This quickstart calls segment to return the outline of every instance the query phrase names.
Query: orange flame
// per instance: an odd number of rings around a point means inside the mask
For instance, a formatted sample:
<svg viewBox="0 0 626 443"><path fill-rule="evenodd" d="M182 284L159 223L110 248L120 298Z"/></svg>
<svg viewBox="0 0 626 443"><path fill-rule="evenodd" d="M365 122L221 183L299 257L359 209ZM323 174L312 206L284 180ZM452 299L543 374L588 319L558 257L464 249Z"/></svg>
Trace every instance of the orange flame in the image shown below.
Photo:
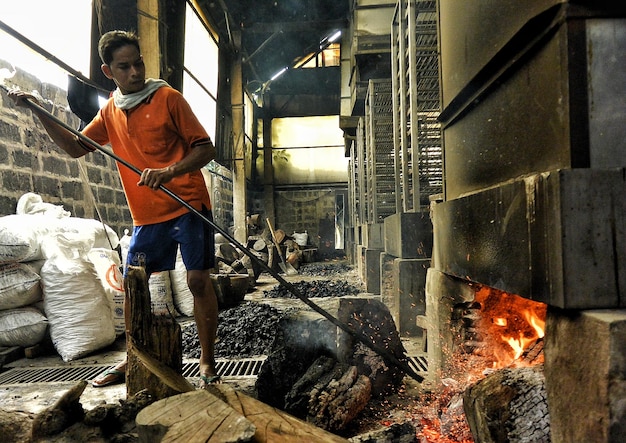
<svg viewBox="0 0 626 443"><path fill-rule="evenodd" d="M484 332L493 337L492 350L497 363L494 363L494 367L501 367L520 358L528 347L538 339L544 337L545 331L545 321L547 305L491 288L483 287L476 292L476 299L481 305L481 310L484 321L482 321ZM498 342L503 343L509 347L498 349Z"/></svg>

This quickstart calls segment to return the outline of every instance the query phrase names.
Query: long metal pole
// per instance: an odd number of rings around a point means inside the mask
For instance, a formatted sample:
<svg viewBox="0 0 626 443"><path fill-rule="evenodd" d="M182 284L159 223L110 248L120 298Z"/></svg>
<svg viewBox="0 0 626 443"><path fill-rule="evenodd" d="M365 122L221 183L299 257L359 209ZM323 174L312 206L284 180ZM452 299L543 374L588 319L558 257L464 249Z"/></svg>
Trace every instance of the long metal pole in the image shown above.
<svg viewBox="0 0 626 443"><path fill-rule="evenodd" d="M424 378L413 370L405 361L401 361L387 349L377 345L368 337L352 328L347 324L334 317L307 297L292 284L286 280L277 272L259 258L247 248L240 243L224 230L176 194L161 184L159 189L188 209L197 216L205 223L221 234L230 242L272 276L292 294L312 309L324 317L336 326L360 341L382 357L389 363L402 371L418 382L422 382ZM53 121L78 137L79 139L133 171L139 175L143 172L140 169L70 126L33 101L26 99L25 101L29 107L38 109ZM4 90L9 92L4 85L0 85Z"/></svg>

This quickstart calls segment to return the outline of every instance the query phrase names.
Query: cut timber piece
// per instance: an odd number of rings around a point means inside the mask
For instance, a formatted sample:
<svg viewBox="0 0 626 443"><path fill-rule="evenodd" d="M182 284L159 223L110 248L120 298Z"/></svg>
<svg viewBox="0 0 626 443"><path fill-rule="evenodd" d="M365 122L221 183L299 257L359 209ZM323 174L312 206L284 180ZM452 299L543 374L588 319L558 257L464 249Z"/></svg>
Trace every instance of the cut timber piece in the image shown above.
<svg viewBox="0 0 626 443"><path fill-rule="evenodd" d="M235 410L215 396L205 390L196 390L189 392L169 397L158 401L143 409L136 417L136 422L139 441L145 443L159 442L210 443L250 442L255 433L255 426Z"/></svg>
<svg viewBox="0 0 626 443"><path fill-rule="evenodd" d="M463 405L469 426L476 441L487 443L518 443L530 441L540 443L550 443L550 423L542 364L530 367L500 369L466 389L463 396Z"/></svg>
<svg viewBox="0 0 626 443"><path fill-rule="evenodd" d="M260 443L298 443L302 442L313 443L347 443L348 441L287 413L237 391L225 384L217 384L208 387L209 391L222 398L234 409L253 423L256 428L256 432L252 441Z"/></svg>
<svg viewBox="0 0 626 443"><path fill-rule="evenodd" d="M147 275L144 268L139 266L129 266L127 275L125 279L125 290L129 303L130 324L127 339L127 349L128 363L126 373L126 381L127 395L132 396L146 388L154 398L161 399L173 395L179 394L180 390L173 388L145 365L147 354L164 366L171 368L171 372L182 374L182 335L180 326L174 317L153 316ZM140 355L144 356L143 361Z"/></svg>

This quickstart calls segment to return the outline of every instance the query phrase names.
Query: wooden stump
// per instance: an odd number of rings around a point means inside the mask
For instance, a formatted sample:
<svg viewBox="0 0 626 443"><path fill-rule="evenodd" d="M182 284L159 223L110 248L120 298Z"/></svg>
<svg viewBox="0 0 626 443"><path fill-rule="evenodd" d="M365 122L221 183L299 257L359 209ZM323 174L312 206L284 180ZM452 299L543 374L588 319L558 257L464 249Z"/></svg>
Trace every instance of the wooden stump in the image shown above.
<svg viewBox="0 0 626 443"><path fill-rule="evenodd" d="M550 443L550 424L542 365L537 365L532 367L518 368L510 368L499 370L466 389L463 396L466 417L475 440L487 443L517 443L530 441L540 443Z"/></svg>
<svg viewBox="0 0 626 443"><path fill-rule="evenodd" d="M141 355L145 354L177 373L182 375L182 335L180 326L174 317L168 316L154 316L152 312L150 295L147 275L143 267L130 266L125 281L125 291L129 298L130 320L130 328L127 338L127 346L128 362L126 377L127 396L132 396L145 389L156 399L162 399L182 392L167 384L142 361Z"/></svg>
<svg viewBox="0 0 626 443"><path fill-rule="evenodd" d="M232 408L215 396L204 390L197 390L163 399L143 409L136 417L137 430L140 442L145 443L175 441L190 443L213 443L250 442L256 431L255 426Z"/></svg>
<svg viewBox="0 0 626 443"><path fill-rule="evenodd" d="M279 443L346 443L346 440L237 391L225 384L211 385L207 390L197 390L158 401L144 409L137 415L136 424L140 442L168 441L221 443L234 442Z"/></svg>

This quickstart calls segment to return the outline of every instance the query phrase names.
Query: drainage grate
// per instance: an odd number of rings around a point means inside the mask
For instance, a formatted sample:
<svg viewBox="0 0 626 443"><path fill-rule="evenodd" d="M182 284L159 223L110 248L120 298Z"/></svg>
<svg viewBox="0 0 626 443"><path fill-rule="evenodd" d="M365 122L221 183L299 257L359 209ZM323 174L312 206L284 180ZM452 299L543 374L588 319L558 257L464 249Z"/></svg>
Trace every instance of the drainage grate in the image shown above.
<svg viewBox="0 0 626 443"><path fill-rule="evenodd" d="M0 374L0 385L28 383L39 383L68 382L93 379L112 365L76 365L78 366L12 368ZM216 359L216 370L222 377L243 378L253 378L257 376L266 358L266 356L233 360L227 359ZM199 372L198 362L183 363L183 376L189 378L197 377Z"/></svg>
<svg viewBox="0 0 626 443"><path fill-rule="evenodd" d="M418 373L428 372L428 365L426 356L422 355L416 356L408 356L408 365L414 370Z"/></svg>

